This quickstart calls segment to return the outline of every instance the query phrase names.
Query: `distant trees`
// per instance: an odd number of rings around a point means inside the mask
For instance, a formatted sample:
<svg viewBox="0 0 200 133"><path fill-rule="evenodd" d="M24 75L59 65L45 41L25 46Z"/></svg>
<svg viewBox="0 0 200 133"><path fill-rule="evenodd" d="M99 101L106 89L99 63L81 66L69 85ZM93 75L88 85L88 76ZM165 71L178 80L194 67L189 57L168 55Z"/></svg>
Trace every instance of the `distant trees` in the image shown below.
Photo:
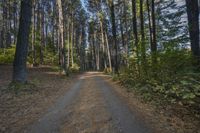
<svg viewBox="0 0 200 133"><path fill-rule="evenodd" d="M29 40L29 36L31 24L32 8L32 0L25 0L27 1L22 0L21 3L21 11L19 29L17 38L16 51L13 66L13 80L14 82L25 83L27 79L27 74L26 65L28 50Z"/></svg>
<svg viewBox="0 0 200 133"><path fill-rule="evenodd" d="M14 0L10 1L6 0L2 0L0 3L0 12L1 10L0 19L0 23L1 21L0 28L0 48L6 48L11 46L11 44L16 43L17 30L19 9L19 5L20 1ZM13 39L12 37L13 35Z"/></svg>
<svg viewBox="0 0 200 133"><path fill-rule="evenodd" d="M89 0L85 4L87 11L82 5L81 0L58 0L54 1L36 0L32 0L32 22L28 48L28 57L27 62L35 67L42 65L52 64L60 66L61 70L66 74L76 68L83 70L102 70L117 73L124 69L134 69L138 78L142 78L143 74L156 73L156 68L162 64L160 64L164 54L181 50L188 50L189 34L191 45L192 53L194 56L199 58L200 54L199 41L199 19L198 0L192 1L186 0L186 5L182 5L173 0L157 0L130 0ZM20 2L15 0L7 1L0 1L0 22L0 47L3 48L9 47L16 43L16 30L18 30ZM182 17L188 13L188 24L189 28L187 28L187 21ZM20 51L22 44L20 48L17 44L17 51ZM14 64L18 64L16 60Z"/></svg>

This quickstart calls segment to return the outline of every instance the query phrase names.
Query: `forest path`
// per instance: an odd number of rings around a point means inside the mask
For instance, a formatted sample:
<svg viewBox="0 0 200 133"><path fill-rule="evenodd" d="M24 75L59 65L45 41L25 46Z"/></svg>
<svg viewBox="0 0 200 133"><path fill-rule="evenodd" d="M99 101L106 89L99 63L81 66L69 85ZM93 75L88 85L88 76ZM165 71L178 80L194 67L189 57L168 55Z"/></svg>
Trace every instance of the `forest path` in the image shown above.
<svg viewBox="0 0 200 133"><path fill-rule="evenodd" d="M118 132L127 133L148 133L152 131L144 125L143 121L137 118L137 114L134 114L125 103L124 101L117 97L117 96L113 91L114 88L107 82L106 82L103 77L106 76L101 73L93 72L87 72L82 75L68 92L61 97L57 101L52 107L48 109L47 113L27 129L28 130L24 132L33 133L93 133L120 133Z"/></svg>

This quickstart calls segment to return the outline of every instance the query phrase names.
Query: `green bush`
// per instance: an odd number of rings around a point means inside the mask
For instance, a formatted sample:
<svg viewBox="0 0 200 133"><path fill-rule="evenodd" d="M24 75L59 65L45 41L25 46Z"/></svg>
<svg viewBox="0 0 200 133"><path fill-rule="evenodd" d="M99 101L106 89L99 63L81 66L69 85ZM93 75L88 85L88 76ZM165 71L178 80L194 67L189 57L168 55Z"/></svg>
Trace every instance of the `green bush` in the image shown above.
<svg viewBox="0 0 200 133"><path fill-rule="evenodd" d="M78 64L74 63L72 68L71 66L70 69L71 74L72 73L76 73L80 71L80 66Z"/></svg>
<svg viewBox="0 0 200 133"><path fill-rule="evenodd" d="M200 74L196 68L193 64L194 60L191 56L191 53L186 50L176 50L172 51L167 51L157 54L158 60L156 64L152 64L150 55L146 57L146 63L142 64L140 59L131 57L129 60L129 67L124 67L120 69L120 75L119 79L123 85L127 86L128 90L134 90L130 88L132 88L143 95L145 99L150 99L146 97L149 97L159 95L166 100L173 103L178 102L187 105L196 105L200 104ZM141 69L145 67L145 70Z"/></svg>
<svg viewBox="0 0 200 133"><path fill-rule="evenodd" d="M13 63L15 52L15 46L12 46L12 47L4 49L2 49L4 48L0 49L0 64L9 64Z"/></svg>

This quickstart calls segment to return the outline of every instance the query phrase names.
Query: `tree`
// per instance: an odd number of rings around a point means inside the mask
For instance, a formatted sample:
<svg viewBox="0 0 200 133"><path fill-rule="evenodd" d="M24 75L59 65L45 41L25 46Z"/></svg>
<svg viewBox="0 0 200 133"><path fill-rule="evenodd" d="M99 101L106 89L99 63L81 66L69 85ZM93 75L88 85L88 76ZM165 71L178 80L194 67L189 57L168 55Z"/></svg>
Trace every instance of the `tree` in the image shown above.
<svg viewBox="0 0 200 133"><path fill-rule="evenodd" d="M200 60L200 54L199 37L199 13L198 0L186 0L187 13L188 19L189 32L190 36L191 44L191 49L194 56Z"/></svg>
<svg viewBox="0 0 200 133"><path fill-rule="evenodd" d="M135 42L136 47L138 47L138 39L137 26L137 17L136 12L137 14L136 5L136 0L132 0L132 16L133 30Z"/></svg>
<svg viewBox="0 0 200 133"><path fill-rule="evenodd" d="M153 0L151 2L151 12L152 16L151 14L152 24L152 43L151 47L152 57L152 62L155 64L157 61L157 47L156 32L156 25L155 10L155 1Z"/></svg>
<svg viewBox="0 0 200 133"><path fill-rule="evenodd" d="M21 9L20 22L18 34L17 38L17 42L15 56L13 66L13 82L25 83L27 80L27 74L26 65L28 49L29 39L30 28L31 24L32 8L32 0L22 0L21 3Z"/></svg>
<svg viewBox="0 0 200 133"><path fill-rule="evenodd" d="M114 71L117 75L119 72L118 68L119 70L118 62L119 64L118 59L118 51L117 38L116 31L115 16L115 6L113 0L109 0L110 11L111 15L112 27L112 31L114 43L115 55L114 54L115 58L114 67Z"/></svg>
<svg viewBox="0 0 200 133"><path fill-rule="evenodd" d="M58 10L58 28L59 34L58 32L59 36L59 40L61 51L60 49L61 53L60 52L61 56L60 58L61 60L61 66L65 74L68 75L66 65L66 52L65 52L66 50L64 42L63 32L64 28L63 25L64 27L63 22L63 13L61 0L56 0L56 2Z"/></svg>

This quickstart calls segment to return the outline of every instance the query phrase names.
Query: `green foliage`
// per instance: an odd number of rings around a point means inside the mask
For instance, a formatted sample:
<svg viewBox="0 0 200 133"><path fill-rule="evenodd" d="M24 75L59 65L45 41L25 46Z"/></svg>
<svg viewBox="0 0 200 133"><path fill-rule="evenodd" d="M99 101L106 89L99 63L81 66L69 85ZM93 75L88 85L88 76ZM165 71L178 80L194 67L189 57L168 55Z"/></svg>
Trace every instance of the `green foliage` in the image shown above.
<svg viewBox="0 0 200 133"><path fill-rule="evenodd" d="M70 68L70 72L72 73L76 73L80 71L80 66L78 64L74 63L73 65L74 66Z"/></svg>
<svg viewBox="0 0 200 133"><path fill-rule="evenodd" d="M45 47L44 47L41 45L37 43L34 46L35 50L35 62L36 64L40 64L41 60L41 57L42 56L43 62L44 65L58 65L58 62L59 58L57 52L55 50L56 48L51 44L49 44ZM34 51L30 50L28 56L28 62L29 64L33 64L34 63L33 60L33 53ZM41 55L41 52L42 50L42 55Z"/></svg>
<svg viewBox="0 0 200 133"><path fill-rule="evenodd" d="M111 74L112 72L112 70L108 67L106 68L102 71L106 74Z"/></svg>
<svg viewBox="0 0 200 133"><path fill-rule="evenodd" d="M151 56L148 56L145 64L142 64L138 59L133 57L129 59L129 67L121 68L120 72L120 76L119 78L122 84L128 88L128 91L134 90L139 93L143 95L144 99L148 100L157 99L157 97L161 98L166 101L173 103L181 103L185 105L195 106L199 104L200 94L200 73L196 71L196 68L192 65L194 61L190 53L186 50L175 50L171 51L167 51L157 54L158 60L156 64L152 64L151 60ZM145 71L138 68L142 68L145 67Z"/></svg>
<svg viewBox="0 0 200 133"><path fill-rule="evenodd" d="M58 60L58 54L56 54L53 52L49 52L46 50L45 49L44 56L44 64L51 65L57 65L58 63L59 58Z"/></svg>
<svg viewBox="0 0 200 133"><path fill-rule="evenodd" d="M12 47L4 49L0 49L0 64L9 64L13 63L15 52L15 46L12 46Z"/></svg>

